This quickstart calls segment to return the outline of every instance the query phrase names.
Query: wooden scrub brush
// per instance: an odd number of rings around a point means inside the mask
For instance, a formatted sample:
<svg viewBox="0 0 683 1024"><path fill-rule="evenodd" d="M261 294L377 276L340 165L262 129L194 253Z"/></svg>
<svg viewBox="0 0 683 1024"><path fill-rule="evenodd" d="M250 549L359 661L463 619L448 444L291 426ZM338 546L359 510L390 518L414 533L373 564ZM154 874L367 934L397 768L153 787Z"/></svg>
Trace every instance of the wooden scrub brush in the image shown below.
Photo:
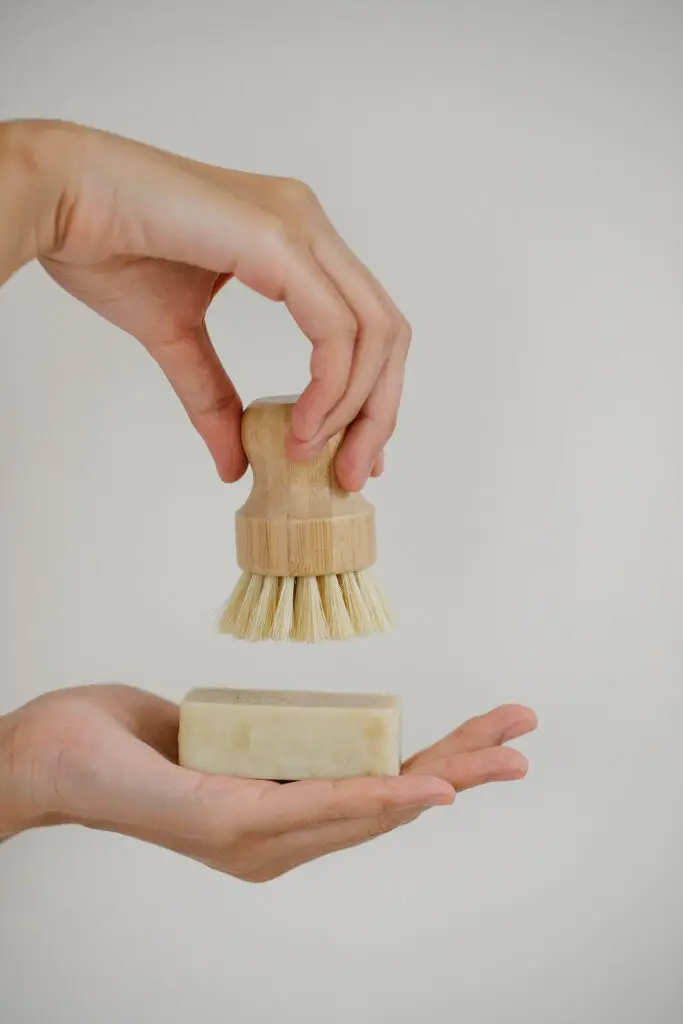
<svg viewBox="0 0 683 1024"><path fill-rule="evenodd" d="M320 453L306 463L295 463L287 458L285 444L295 398L282 397L257 400L245 410L242 421L242 442L253 472L252 492L236 516L237 563L243 573L221 615L219 631L252 641L268 640L318 642L364 636L385 630L392 623L383 599L368 570L376 556L374 507L361 495L348 492L339 486L332 465L344 432L331 439Z"/></svg>

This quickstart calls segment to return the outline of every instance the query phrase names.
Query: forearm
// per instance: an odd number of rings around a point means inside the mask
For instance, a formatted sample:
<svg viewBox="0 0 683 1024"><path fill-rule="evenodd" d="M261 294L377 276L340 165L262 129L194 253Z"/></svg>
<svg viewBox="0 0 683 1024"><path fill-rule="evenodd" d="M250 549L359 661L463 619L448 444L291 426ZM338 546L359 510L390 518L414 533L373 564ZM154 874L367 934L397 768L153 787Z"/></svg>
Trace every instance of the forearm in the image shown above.
<svg viewBox="0 0 683 1024"><path fill-rule="evenodd" d="M49 250L54 236L56 217L59 208L60 186L59 175L48 152L50 146L46 144L46 132L39 122L0 122L0 287L19 269L43 252Z"/></svg>

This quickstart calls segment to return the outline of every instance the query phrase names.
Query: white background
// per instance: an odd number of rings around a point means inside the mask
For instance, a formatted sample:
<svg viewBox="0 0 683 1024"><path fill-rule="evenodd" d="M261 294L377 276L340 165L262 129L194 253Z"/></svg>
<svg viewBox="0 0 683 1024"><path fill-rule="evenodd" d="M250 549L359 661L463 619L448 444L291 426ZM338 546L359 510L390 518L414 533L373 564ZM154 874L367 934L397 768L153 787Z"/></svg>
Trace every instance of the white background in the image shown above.
<svg viewBox="0 0 683 1024"><path fill-rule="evenodd" d="M0 1016L5 1024L112 1024L120 1022L412 1022L419 1019L538 1024L675 1024L683 1014L683 855L680 736L683 717L683 9L681 2L547 2L432 0L409 3L172 2L5 0L0 5L0 117L53 116L89 123L225 166L301 177L317 191L337 227L389 290L415 327L406 394L384 479L367 490L378 510L379 575L401 621L393 635L319 650L243 646L213 634L215 616L235 579L232 518L250 483L224 487L161 374L138 345L66 296L35 266L19 274L0 295L0 450L1 510L0 712L51 688L90 681L125 680L178 699L195 685L282 685L394 691L404 696L406 754L500 701L528 702L542 719L538 735L520 744L533 763L526 782L469 793L406 830L256 888L129 839L68 829L26 834L0 850ZM230 284L209 316L214 339L245 400L304 386L309 348L282 310Z"/></svg>

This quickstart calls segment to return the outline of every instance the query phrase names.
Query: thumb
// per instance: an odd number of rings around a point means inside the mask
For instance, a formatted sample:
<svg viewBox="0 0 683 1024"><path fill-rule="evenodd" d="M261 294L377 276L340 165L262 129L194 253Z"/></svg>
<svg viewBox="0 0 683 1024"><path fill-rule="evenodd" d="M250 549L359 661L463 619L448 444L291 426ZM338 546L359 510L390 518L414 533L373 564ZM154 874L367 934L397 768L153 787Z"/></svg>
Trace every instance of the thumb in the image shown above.
<svg viewBox="0 0 683 1024"><path fill-rule="evenodd" d="M241 442L242 403L212 344L204 322L179 336L146 344L146 348L162 370L185 409L191 421L210 451L221 479L226 482L236 482L244 473L248 464Z"/></svg>

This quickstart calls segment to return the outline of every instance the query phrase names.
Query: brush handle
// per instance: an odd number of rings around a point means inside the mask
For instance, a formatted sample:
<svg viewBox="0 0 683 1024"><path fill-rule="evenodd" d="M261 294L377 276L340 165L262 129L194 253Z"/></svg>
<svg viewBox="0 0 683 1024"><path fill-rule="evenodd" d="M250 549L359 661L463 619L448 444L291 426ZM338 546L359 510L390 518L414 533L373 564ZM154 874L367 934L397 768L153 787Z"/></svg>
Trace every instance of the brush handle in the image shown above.
<svg viewBox="0 0 683 1024"><path fill-rule="evenodd" d="M375 561L375 525L374 508L363 496L343 490L337 481L333 463L344 432L332 438L318 455L304 463L293 462L286 456L286 443L295 397L259 399L245 410L242 421L242 441L253 472L253 487L248 499L236 516L237 561L242 570L261 575L296 577L344 573L368 568Z"/></svg>

